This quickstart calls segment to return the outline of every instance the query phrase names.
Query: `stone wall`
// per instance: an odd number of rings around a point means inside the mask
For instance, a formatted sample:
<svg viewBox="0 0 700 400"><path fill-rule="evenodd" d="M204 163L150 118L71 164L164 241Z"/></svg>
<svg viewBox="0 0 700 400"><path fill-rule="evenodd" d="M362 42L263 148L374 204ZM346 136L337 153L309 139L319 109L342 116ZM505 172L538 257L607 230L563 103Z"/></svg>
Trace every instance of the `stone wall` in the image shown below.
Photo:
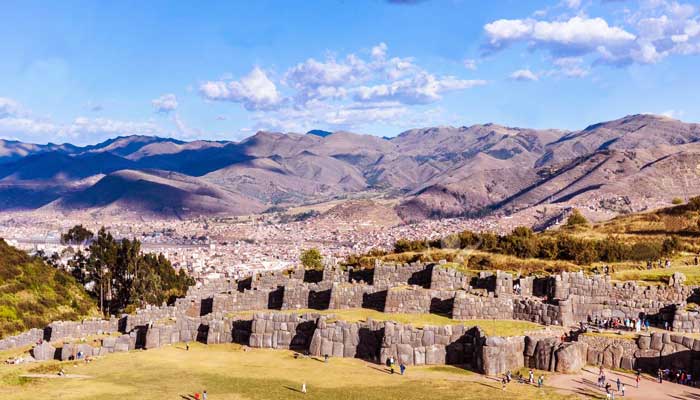
<svg viewBox="0 0 700 400"><path fill-rule="evenodd" d="M432 268L430 287L431 289L446 290L452 290L467 289L469 286L469 278L454 268L448 266L436 265Z"/></svg>
<svg viewBox="0 0 700 400"><path fill-rule="evenodd" d="M387 292L386 302L384 311L388 313L421 313L452 314L456 292L451 290L440 290L426 289L416 286L391 288Z"/></svg>
<svg viewBox="0 0 700 400"><path fill-rule="evenodd" d="M455 298L452 317L459 320L480 319L513 319L514 311L514 305L512 297L494 297L493 295L483 296L478 296L463 292L458 292Z"/></svg>
<svg viewBox="0 0 700 400"><path fill-rule="evenodd" d="M402 362L411 365L457 364L462 365L467 364L471 365L475 360L476 349L479 345L483 335L478 328L466 327L460 325L448 326L426 326L421 328L390 322L384 322L384 333L380 355L380 362L384 364L389 357L393 357L398 362Z"/></svg>
<svg viewBox="0 0 700 400"><path fill-rule="evenodd" d="M249 343L250 347L264 348L285 349L308 350L317 325L317 321L320 316L316 314L306 314L302 315L292 314L256 314L253 318Z"/></svg>
<svg viewBox="0 0 700 400"><path fill-rule="evenodd" d="M700 340L664 332L654 332L649 335L641 335L636 339L606 337L594 335L582 335L578 340L588 344L587 363L594 365L602 365L608 368L640 369L654 374L658 368L680 368L691 372L695 375L700 373Z"/></svg>
<svg viewBox="0 0 700 400"><path fill-rule="evenodd" d="M684 306L688 300L696 295L697 288L678 284L670 286L663 285L655 286L639 286L635 282L615 283L611 282L610 277L601 275L587 276L581 272L575 273L564 272L554 278L553 300L560 300L571 299L572 305L573 317L575 321L586 321L589 317L606 319L611 317L628 318L639 318L643 315L652 317L660 326L663 321L673 322L676 306ZM685 329L691 329L687 323Z"/></svg>
<svg viewBox="0 0 700 400"><path fill-rule="evenodd" d="M430 287L430 281L432 273L432 264L411 263L413 264L394 265L390 264L380 264L376 266L373 279L375 285L379 287L388 288L406 285L417 285L426 288Z"/></svg>

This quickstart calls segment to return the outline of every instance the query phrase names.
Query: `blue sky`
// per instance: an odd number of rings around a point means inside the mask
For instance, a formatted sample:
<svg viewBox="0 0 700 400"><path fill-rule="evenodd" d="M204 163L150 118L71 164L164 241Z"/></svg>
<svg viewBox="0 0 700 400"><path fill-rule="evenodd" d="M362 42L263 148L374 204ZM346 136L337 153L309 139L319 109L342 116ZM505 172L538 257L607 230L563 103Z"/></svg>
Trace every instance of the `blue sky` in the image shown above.
<svg viewBox="0 0 700 400"><path fill-rule="evenodd" d="M51 2L11 1L3 3L0 29L0 137L43 143L50 141L89 144L122 134L152 134L189 139L241 139L259 130L304 132L313 128L393 136L409 128L440 125L466 125L489 122L522 127L580 129L589 124L637 113L657 113L692 122L700 121L700 73L700 1L653 0L469 1L464 0L420 1L291 1L219 2Z"/></svg>

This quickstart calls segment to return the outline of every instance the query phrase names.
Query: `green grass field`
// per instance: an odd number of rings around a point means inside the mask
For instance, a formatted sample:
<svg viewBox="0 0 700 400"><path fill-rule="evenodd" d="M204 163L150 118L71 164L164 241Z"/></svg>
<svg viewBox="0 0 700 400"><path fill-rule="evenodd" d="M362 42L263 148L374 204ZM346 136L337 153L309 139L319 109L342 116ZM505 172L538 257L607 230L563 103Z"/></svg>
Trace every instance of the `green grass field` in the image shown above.
<svg viewBox="0 0 700 400"><path fill-rule="evenodd" d="M416 327L423 327L427 325L437 326L452 325L480 326L488 336L515 336L522 335L526 332L542 329L542 325L526 321L514 320L455 320L445 316L434 314L386 313L369 309L357 308L355 309L331 310L314 310L310 309L275 311L266 310L254 311L247 311L231 314L241 317L249 316L257 312L264 312L295 313L299 314L310 313L325 315L333 315L333 319L341 320L349 322L365 321L369 318L379 321L392 321L404 324L410 324Z"/></svg>
<svg viewBox="0 0 700 400"><path fill-rule="evenodd" d="M538 389L533 386L512 383L502 392L500 382L450 366L409 367L405 376L391 375L381 366L354 359L332 359L327 364L312 358L295 359L291 351L250 349L246 351L235 345L208 345L194 344L190 351L185 351L183 344L154 350L112 354L87 364L68 362L53 362L15 366L0 365L0 397L10 399L153 399L192 399L195 392L207 389L210 400L223 399L395 399L555 399L574 398L560 395L548 389ZM68 373L90 376L82 379L55 378L27 379L19 376L28 373L54 374L62 367ZM304 395L299 392L302 382L307 382L308 394Z"/></svg>

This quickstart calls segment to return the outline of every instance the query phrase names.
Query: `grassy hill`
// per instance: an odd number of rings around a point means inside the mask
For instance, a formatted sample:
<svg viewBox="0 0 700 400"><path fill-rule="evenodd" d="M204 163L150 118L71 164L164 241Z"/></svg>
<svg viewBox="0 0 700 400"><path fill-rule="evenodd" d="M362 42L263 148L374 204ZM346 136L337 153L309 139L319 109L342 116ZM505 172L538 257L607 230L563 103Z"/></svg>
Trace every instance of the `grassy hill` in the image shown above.
<svg viewBox="0 0 700 400"><path fill-rule="evenodd" d="M48 265L41 259L33 257L7 244L4 240L0 239L0 338L35 327L45 327L50 321L76 319L83 316L97 315L97 310L95 304L81 285L76 282L72 276Z"/></svg>

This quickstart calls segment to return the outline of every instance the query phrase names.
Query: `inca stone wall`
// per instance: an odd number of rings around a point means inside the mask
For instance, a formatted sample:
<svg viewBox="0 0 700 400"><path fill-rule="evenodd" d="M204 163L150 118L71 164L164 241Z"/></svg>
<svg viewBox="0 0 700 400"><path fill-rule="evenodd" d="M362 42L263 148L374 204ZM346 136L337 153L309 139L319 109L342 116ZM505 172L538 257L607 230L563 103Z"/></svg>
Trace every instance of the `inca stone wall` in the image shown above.
<svg viewBox="0 0 700 400"><path fill-rule="evenodd" d="M388 313L421 313L452 314L456 292L451 290L440 290L426 289L416 286L391 288L387 292L386 302L384 311Z"/></svg>
<svg viewBox="0 0 700 400"><path fill-rule="evenodd" d="M309 314L304 315L290 314L256 314L252 322L252 326L249 343L250 347L265 348L306 350L309 348L316 326L319 315Z"/></svg>
<svg viewBox="0 0 700 400"><path fill-rule="evenodd" d="M411 263L413 264L396 265L388 264L382 264L375 266L375 270L373 279L375 286L387 288L404 285L417 285L426 288L430 287L430 281L432 273L432 264Z"/></svg>
<svg viewBox="0 0 700 400"><path fill-rule="evenodd" d="M469 278L462 273L453 268L441 265L435 265L432 270L431 276L430 287L431 289L446 290L452 290L467 289L469 286Z"/></svg>
<svg viewBox="0 0 700 400"><path fill-rule="evenodd" d="M493 295L483 296L478 296L463 292L457 292L454 302L453 314L453 318L462 320L477 319L513 319L514 311L514 305L512 297L494 297Z"/></svg>
<svg viewBox="0 0 700 400"><path fill-rule="evenodd" d="M427 326L420 328L386 321L384 325L384 335L380 352L380 362L385 363L388 358L392 357L398 362L402 362L410 365L461 364L472 364L475 360L475 355L480 342L483 335L479 329L466 327L460 325L435 327L436 326Z"/></svg>
<svg viewBox="0 0 700 400"><path fill-rule="evenodd" d="M649 335L641 335L636 339L614 338L591 335L582 335L578 340L588 344L587 360L588 364L601 365L608 368L641 369L648 372L654 373L660 368L680 368L690 372L694 375L700 373L700 339L696 339L666 332L654 332Z"/></svg>

